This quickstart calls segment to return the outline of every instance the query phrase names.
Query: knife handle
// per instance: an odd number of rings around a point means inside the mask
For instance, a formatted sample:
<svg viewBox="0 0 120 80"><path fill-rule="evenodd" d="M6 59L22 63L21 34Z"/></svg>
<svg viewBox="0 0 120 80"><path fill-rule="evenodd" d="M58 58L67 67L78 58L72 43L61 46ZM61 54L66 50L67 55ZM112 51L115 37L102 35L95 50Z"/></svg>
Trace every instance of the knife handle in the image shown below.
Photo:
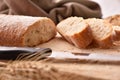
<svg viewBox="0 0 120 80"><path fill-rule="evenodd" d="M11 60L9 59L14 60L20 55L24 55L24 54L28 56L34 54L41 54L41 55L45 54L44 57L50 55L51 52L52 54L52 50L49 48L37 48L23 47L0 47L0 59L4 60L2 59L7 60Z"/></svg>

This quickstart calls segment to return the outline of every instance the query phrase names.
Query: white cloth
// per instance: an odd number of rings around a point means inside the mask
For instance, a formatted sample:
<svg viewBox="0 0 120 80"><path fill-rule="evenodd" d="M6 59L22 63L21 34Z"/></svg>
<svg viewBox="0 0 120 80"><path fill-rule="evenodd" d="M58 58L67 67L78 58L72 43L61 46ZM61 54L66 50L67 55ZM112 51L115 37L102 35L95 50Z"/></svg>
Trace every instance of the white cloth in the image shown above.
<svg viewBox="0 0 120 80"><path fill-rule="evenodd" d="M100 4L100 5L102 9L103 16L102 17L104 18L112 15L119 14L120 14L120 0L91 0L97 2Z"/></svg>

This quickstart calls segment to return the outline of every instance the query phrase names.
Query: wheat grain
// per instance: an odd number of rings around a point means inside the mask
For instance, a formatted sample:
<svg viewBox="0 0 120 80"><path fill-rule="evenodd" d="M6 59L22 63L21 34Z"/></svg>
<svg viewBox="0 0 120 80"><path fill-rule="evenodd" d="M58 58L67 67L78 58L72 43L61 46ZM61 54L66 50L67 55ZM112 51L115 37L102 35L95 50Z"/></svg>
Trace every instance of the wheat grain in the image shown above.
<svg viewBox="0 0 120 80"><path fill-rule="evenodd" d="M26 61L28 62L21 61L18 63L19 62L15 63L15 61L12 65L11 63L10 65L6 67L1 75L0 80L22 80L20 79L27 80L25 79L30 80L56 80L56 78L58 75L57 76L58 71L54 68L50 66L46 65L39 65L38 62L32 62Z"/></svg>
<svg viewBox="0 0 120 80"><path fill-rule="evenodd" d="M6 67L3 70L1 75L0 73L0 80L87 80L89 79L89 77L81 75L76 73L72 73L73 71L70 72L70 71L65 70L65 71L57 69L57 67L53 66L49 64L49 65L40 61L17 61L15 62L10 64ZM90 78L90 79L94 79L92 78Z"/></svg>

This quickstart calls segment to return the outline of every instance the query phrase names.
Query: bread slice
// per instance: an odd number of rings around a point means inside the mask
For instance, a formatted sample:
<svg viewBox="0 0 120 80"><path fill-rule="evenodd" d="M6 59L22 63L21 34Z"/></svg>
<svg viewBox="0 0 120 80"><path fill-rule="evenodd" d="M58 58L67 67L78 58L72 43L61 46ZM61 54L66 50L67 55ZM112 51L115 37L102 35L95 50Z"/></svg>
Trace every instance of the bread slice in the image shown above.
<svg viewBox="0 0 120 80"><path fill-rule="evenodd" d="M112 30L112 25L105 21L101 19L91 18L90 19L86 19L86 21L89 25L92 31L93 39L94 37L93 43L95 43L97 45L101 48L110 48L112 45L113 44L112 39L112 32L113 28Z"/></svg>
<svg viewBox="0 0 120 80"><path fill-rule="evenodd" d="M81 48L85 48L91 43L93 38L91 32L91 30L89 26L83 19L84 18L78 17L70 17L60 22L57 26L57 30L68 42L73 43L76 47Z"/></svg>
<svg viewBox="0 0 120 80"><path fill-rule="evenodd" d="M117 15L110 16L104 19L105 20L112 24L114 26L120 26L120 15L117 14Z"/></svg>
<svg viewBox="0 0 120 80"><path fill-rule="evenodd" d="M9 15L0 15L0 45L3 46L35 46L41 43L43 43L53 38L54 36L55 38L56 33L56 29L55 25L52 20L48 19L50 18L42 17L37 17L25 16Z"/></svg>

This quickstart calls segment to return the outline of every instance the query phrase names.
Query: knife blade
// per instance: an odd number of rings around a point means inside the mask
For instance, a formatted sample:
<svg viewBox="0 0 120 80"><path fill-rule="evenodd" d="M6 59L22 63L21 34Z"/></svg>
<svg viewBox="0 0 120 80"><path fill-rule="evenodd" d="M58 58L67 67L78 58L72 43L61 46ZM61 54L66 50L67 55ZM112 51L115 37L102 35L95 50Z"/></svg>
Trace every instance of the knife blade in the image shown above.
<svg viewBox="0 0 120 80"><path fill-rule="evenodd" d="M114 55L109 54L95 53L83 53L85 54L80 53L74 54L76 53L68 52L64 52L58 51L60 52L56 51L52 51L52 53L49 57L60 59L75 59L86 60L99 61L106 61L111 62L109 61L116 62L114 61L120 62L120 54Z"/></svg>

